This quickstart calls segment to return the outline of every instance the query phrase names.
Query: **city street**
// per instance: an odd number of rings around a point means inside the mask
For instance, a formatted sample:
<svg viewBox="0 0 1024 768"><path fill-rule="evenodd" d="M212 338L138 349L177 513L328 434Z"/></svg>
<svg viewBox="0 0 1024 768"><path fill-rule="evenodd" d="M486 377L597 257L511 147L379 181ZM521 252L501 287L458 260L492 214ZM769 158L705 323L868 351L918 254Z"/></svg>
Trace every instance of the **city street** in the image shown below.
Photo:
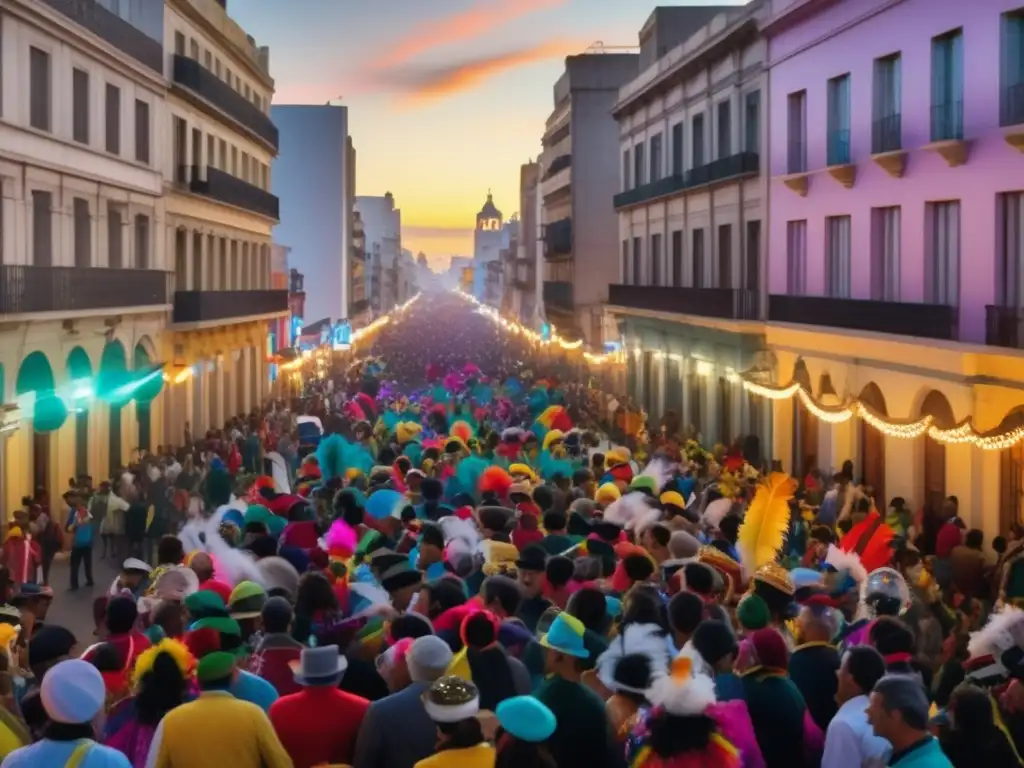
<svg viewBox="0 0 1024 768"><path fill-rule="evenodd" d="M55 597L47 618L47 622L64 626L74 633L83 649L94 641L93 636L94 625L92 613L92 604L96 596L105 594L118 572L118 561L110 558L104 560L96 558L93 564L94 568L95 586L91 587L84 586L84 576L80 576L82 585L77 592L69 592L69 565L66 558L54 564L51 574L51 585L54 591Z"/></svg>

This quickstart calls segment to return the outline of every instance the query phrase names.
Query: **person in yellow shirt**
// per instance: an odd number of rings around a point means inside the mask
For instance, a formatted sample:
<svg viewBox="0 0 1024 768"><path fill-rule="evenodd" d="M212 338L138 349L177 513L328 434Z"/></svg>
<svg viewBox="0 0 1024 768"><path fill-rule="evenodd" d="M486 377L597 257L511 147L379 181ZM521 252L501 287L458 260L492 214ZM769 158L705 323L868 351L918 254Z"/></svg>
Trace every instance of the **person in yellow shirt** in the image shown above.
<svg viewBox="0 0 1024 768"><path fill-rule="evenodd" d="M179 706L167 713L158 726L152 742L146 764L148 768L281 768L293 768L293 762L281 743L268 717L258 705L235 698L229 691L237 676L236 657L225 651L215 650L202 656L196 668L202 694L195 700Z"/></svg>
<svg viewBox="0 0 1024 768"><path fill-rule="evenodd" d="M444 676L435 681L423 697L425 711L437 725L439 746L435 754L416 763L414 768L494 768L496 756L494 747L486 742L480 720L480 701L479 692L474 684L456 676Z"/></svg>

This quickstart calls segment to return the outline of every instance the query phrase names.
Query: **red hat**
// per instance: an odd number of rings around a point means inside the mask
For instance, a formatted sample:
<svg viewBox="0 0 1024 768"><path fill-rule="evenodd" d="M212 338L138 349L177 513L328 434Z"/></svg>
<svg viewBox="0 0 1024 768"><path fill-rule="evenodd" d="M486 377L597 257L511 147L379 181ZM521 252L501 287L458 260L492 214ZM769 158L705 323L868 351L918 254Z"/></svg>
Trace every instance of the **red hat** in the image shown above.
<svg viewBox="0 0 1024 768"><path fill-rule="evenodd" d="M197 660L210 653L221 650L221 638L219 633L214 629L209 627L188 632L184 635L184 642L193 656Z"/></svg>
<svg viewBox="0 0 1024 768"><path fill-rule="evenodd" d="M199 585L199 590L208 590L213 592L222 598L225 604L229 603L232 590L231 586L222 581L215 579L210 579Z"/></svg>

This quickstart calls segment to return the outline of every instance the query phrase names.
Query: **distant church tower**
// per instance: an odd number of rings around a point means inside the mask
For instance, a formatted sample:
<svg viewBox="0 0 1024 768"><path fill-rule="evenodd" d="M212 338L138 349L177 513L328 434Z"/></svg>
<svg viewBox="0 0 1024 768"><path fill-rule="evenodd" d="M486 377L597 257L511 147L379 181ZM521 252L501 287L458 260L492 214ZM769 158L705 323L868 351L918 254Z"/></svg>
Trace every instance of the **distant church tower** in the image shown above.
<svg viewBox="0 0 1024 768"><path fill-rule="evenodd" d="M474 295L481 301L485 301L485 284L487 276L487 264L500 258L502 243L503 214L495 205L489 189L486 201L476 218L476 226L474 234Z"/></svg>

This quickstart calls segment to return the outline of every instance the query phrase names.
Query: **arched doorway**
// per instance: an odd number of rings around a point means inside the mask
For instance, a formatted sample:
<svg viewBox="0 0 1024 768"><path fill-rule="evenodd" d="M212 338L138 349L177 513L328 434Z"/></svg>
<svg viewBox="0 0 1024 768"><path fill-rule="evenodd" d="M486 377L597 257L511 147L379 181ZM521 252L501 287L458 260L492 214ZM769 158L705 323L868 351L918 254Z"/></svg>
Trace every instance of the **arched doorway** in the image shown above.
<svg viewBox="0 0 1024 768"><path fill-rule="evenodd" d="M817 418L805 407L801 398L797 395L794 399L793 414L793 455L792 460L794 477L801 481L812 469L817 468L818 428ZM810 375L803 360L798 360L794 368L793 381L798 383L809 393L813 392Z"/></svg>
<svg viewBox="0 0 1024 768"><path fill-rule="evenodd" d="M946 497L946 447L926 434L924 437L922 489L922 498L927 507L939 512ZM931 390L923 400L920 409L920 416L930 415L934 426L943 429L949 429L955 426L955 417L948 399L939 391Z"/></svg>
<svg viewBox="0 0 1024 768"><path fill-rule="evenodd" d="M43 352L35 351L26 356L19 367L15 388L16 398L23 403L23 418L31 419L32 431L32 477L33 487L27 495L32 495L38 490L50 490L50 459L51 447L50 434L60 428L66 420L67 412L64 402L56 395L54 375L49 360Z"/></svg>
<svg viewBox="0 0 1024 768"><path fill-rule="evenodd" d="M876 506L881 511L886 510L888 502L885 490L885 473L886 469L885 452L885 435L861 418L858 425L859 465L862 471L863 482L872 488ZM872 382L865 386L859 396L859 400L875 414L881 417L887 417L887 406L880 388Z"/></svg>
<svg viewBox="0 0 1024 768"><path fill-rule="evenodd" d="M108 468L109 476L114 477L123 464L122 443L122 408L131 398L131 394L128 390L129 378L125 348L121 342L115 339L105 345L101 358L97 381L97 395L109 405L108 432Z"/></svg>
<svg viewBox="0 0 1024 768"><path fill-rule="evenodd" d="M999 533L1005 535L1013 524L1024 524L1024 440L1002 451L1000 457L1000 504ZM993 431L1002 433L1024 426L1024 405L1011 411Z"/></svg>
<svg viewBox="0 0 1024 768"><path fill-rule="evenodd" d="M133 392L136 405L136 417L138 429L138 447L148 452L153 450L152 439L152 429L151 406L152 402L160 392L163 386L163 377L160 369L155 367L144 342L140 341L134 349L133 362L133 381L137 385Z"/></svg>
<svg viewBox="0 0 1024 768"><path fill-rule="evenodd" d="M95 395L91 362L85 350L76 346L68 355L66 366L69 383L69 394L68 401L74 420L75 472L78 477L89 474L88 448L89 444L89 409Z"/></svg>

